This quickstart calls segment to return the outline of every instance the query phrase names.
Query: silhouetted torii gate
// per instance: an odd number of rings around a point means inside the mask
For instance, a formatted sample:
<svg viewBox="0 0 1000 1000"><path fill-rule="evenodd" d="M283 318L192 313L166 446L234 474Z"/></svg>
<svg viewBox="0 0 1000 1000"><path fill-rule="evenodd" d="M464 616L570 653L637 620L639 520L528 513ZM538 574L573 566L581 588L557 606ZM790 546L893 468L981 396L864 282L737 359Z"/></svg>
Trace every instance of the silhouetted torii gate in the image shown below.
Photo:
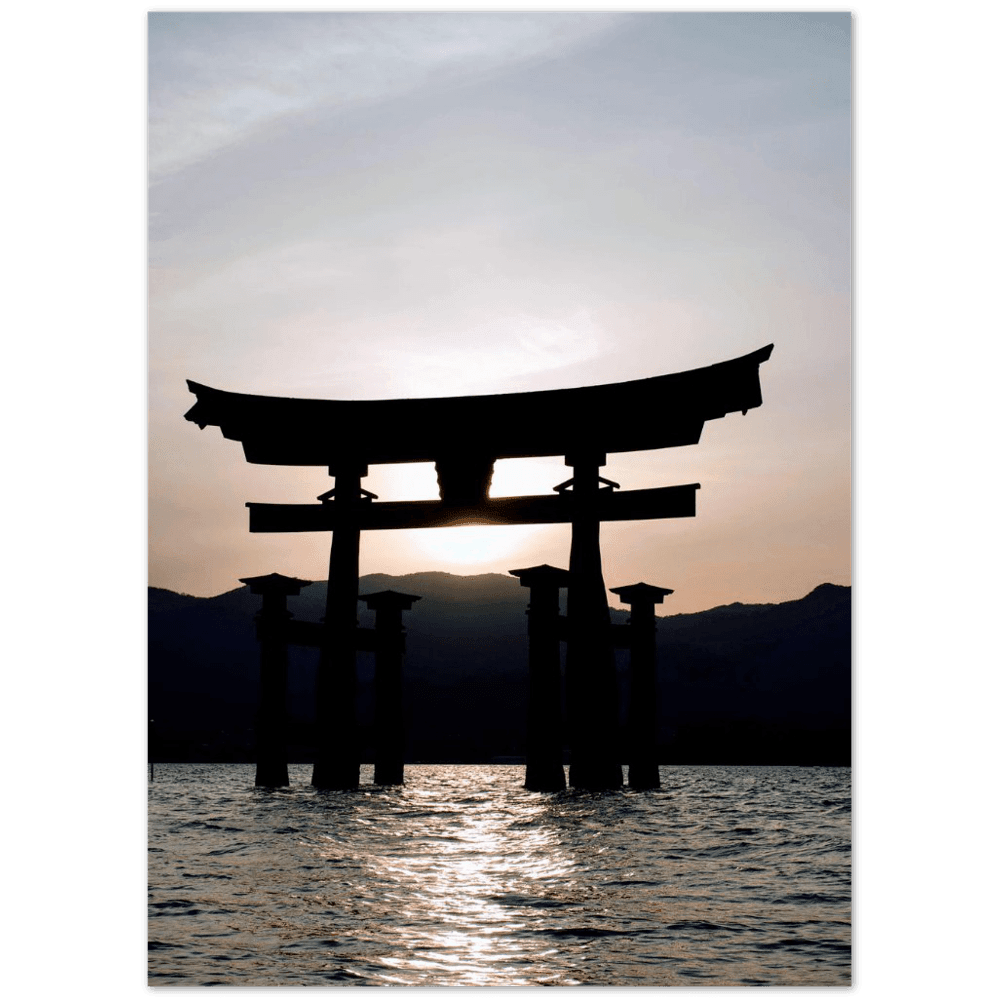
<svg viewBox="0 0 1000 1000"><path fill-rule="evenodd" d="M317 721L320 739L312 780L320 788L357 788L360 767L354 705L360 531L484 524L571 523L572 529L568 592L567 681L570 690L571 786L593 789L619 787L623 780L614 738L617 722L614 654L599 538L601 521L695 516L695 484L615 493L617 485L599 475L608 454L697 444L706 421L762 405L758 366L770 357L773 344L745 356L691 371L595 387L465 397L360 401L300 399L232 393L187 381L198 401L184 416L201 427L219 426L224 437L241 442L248 463L327 467L335 487L308 505L248 503L251 532L332 531L324 636L317 689ZM554 496L489 498L495 460L560 455L572 469L572 478L556 487ZM441 496L438 501L380 502L360 485L371 464L434 462Z"/></svg>

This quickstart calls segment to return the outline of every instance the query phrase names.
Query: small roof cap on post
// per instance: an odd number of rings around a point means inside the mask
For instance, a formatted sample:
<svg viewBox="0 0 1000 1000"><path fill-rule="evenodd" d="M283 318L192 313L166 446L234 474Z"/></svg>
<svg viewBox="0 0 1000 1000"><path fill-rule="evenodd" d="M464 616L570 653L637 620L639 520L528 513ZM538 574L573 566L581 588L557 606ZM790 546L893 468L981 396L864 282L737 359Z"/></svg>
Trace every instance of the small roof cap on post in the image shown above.
<svg viewBox="0 0 1000 1000"><path fill-rule="evenodd" d="M240 578L240 582L249 586L252 593L260 595L267 594L283 594L287 596L297 596L303 587L311 585L313 581L302 580L275 573L262 576L245 578Z"/></svg>
<svg viewBox="0 0 1000 1000"><path fill-rule="evenodd" d="M404 610L410 610L414 602L422 598L415 595L409 595L389 590L365 595L359 595L359 600L364 600L370 610L397 608Z"/></svg>
<svg viewBox="0 0 1000 1000"><path fill-rule="evenodd" d="M558 587L568 587L572 576L568 570L561 569L545 564L532 567L509 570L509 574L518 578L522 586L529 587L548 584Z"/></svg>
<svg viewBox="0 0 1000 1000"><path fill-rule="evenodd" d="M672 594L673 590L650 585L641 582L636 584L615 588L609 588L610 592L619 596L622 602L629 605L642 604L660 604L665 596Z"/></svg>

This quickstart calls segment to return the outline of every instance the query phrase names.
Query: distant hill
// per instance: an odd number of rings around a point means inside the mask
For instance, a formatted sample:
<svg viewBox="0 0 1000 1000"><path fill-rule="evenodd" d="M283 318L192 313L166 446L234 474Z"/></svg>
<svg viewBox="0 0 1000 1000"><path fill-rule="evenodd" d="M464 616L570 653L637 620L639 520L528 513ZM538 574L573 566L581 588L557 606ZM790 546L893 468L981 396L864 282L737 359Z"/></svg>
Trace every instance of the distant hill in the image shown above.
<svg viewBox="0 0 1000 1000"><path fill-rule="evenodd" d="M658 618L658 738L662 763L849 763L851 702L851 588L823 584L801 599L780 604L723 606L695 614ZM393 577L379 573L361 578L361 594L393 589L422 597L405 616L407 650L404 668L408 760L477 761L524 754L527 688L526 591L515 578L496 574L466 577L436 572ZM160 760L251 760L258 691L258 652L252 620L261 600L243 587L211 598L197 598L156 588L149 589L149 715L155 720L153 754ZM311 760L317 651L292 648L288 675L292 760ZM366 758L371 756L374 656L358 653L358 710ZM287 604L297 619L318 621L324 613L326 583L310 584ZM628 701L627 653L619 653L620 718L624 732ZM374 616L360 603L359 623L370 627ZM612 611L613 621L626 622L627 613Z"/></svg>

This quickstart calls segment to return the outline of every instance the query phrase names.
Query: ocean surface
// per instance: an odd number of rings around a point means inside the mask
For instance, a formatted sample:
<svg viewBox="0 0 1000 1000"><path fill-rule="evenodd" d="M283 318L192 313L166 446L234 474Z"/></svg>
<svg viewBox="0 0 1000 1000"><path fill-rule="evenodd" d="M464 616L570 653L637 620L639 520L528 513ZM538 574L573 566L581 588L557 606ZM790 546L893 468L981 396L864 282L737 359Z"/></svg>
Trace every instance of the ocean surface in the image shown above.
<svg viewBox="0 0 1000 1000"><path fill-rule="evenodd" d="M311 765L291 765L289 789L255 790L253 764L157 764L148 789L149 986L419 985L849 986L851 982L851 772L849 768L663 766L660 791L543 794L523 790L523 766L408 765L403 788L371 786L372 767L363 767L359 792L318 792L310 786Z"/></svg>

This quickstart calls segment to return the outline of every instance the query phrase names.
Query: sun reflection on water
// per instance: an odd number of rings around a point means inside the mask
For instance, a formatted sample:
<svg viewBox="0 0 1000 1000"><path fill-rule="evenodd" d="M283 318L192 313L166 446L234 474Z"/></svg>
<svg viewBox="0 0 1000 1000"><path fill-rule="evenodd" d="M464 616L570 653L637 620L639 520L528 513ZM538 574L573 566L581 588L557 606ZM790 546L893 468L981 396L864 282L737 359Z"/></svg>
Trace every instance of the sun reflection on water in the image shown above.
<svg viewBox="0 0 1000 1000"><path fill-rule="evenodd" d="M528 797L503 811L496 808L497 796L480 786L474 795L460 787L457 794L445 802L436 794L415 789L408 796L416 827L402 850L366 858L366 874L373 882L394 884L390 892L404 904L397 917L409 928L406 951L379 959L389 969L410 972L470 985L484 985L501 980L514 986L539 981L532 971L553 949L530 948L533 917L529 914L533 894L544 903L573 872L574 862L559 842L556 830L547 821L543 796Z"/></svg>

